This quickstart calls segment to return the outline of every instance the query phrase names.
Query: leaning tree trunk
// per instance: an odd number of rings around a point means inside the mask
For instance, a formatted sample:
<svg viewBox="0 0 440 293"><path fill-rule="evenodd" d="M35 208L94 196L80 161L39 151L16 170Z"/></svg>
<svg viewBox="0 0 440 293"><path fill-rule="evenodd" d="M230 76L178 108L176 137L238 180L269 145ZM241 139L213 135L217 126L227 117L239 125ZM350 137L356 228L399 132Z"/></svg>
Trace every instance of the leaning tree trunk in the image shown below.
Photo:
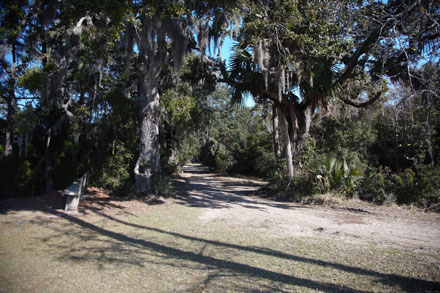
<svg viewBox="0 0 440 293"><path fill-rule="evenodd" d="M294 174L293 169L293 163L292 148L291 141L287 124L285 120L285 118L282 107L278 103L277 107L279 120L283 136L283 139L285 143L286 157L286 166L287 176L289 180L293 179Z"/></svg>
<svg viewBox="0 0 440 293"><path fill-rule="evenodd" d="M150 73L147 77L143 76L140 79L138 85L138 99L140 130L140 144L139 157L136 163L134 171L135 177L136 191L140 193L152 192L156 192L155 183L159 180L160 174L160 162L159 137L159 117L160 111L158 85L157 78L154 73Z"/></svg>

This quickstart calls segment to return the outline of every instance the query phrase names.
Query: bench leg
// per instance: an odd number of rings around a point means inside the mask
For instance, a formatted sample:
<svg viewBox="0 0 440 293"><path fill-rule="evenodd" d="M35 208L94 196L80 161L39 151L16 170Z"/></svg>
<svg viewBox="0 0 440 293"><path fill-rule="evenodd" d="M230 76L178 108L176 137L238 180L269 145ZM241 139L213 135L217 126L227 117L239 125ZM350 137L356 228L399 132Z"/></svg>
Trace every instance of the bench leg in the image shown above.
<svg viewBox="0 0 440 293"><path fill-rule="evenodd" d="M65 207L65 211L76 211L78 206L79 200L79 196L72 195L68 195Z"/></svg>

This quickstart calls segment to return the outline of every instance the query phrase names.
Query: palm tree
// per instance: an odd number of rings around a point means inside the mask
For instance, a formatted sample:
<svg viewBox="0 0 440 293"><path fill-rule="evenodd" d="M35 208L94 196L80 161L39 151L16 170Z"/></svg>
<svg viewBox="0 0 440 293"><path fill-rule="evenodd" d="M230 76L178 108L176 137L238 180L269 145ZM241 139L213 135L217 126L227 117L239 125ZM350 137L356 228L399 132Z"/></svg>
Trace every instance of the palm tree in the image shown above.
<svg viewBox="0 0 440 293"><path fill-rule="evenodd" d="M373 1L360 8L357 2L348 0L335 2L311 1L250 1L243 12L243 21L237 45L229 73L223 66L222 71L226 81L234 90L234 99L239 99L243 93L249 92L256 98L257 102L272 101L276 106L286 149L286 165L288 178L293 178L293 162L297 160L309 132L312 116L317 110L326 111L332 99L356 107L364 107L373 103L381 97L386 88L383 76L387 76L393 79L403 79L410 83L413 75L407 70L412 62L417 62L428 49L438 53L438 11L440 4L416 2L412 4L400 1L389 1L385 3ZM367 99L361 97L363 93L367 93ZM398 40L402 41L396 46Z"/></svg>

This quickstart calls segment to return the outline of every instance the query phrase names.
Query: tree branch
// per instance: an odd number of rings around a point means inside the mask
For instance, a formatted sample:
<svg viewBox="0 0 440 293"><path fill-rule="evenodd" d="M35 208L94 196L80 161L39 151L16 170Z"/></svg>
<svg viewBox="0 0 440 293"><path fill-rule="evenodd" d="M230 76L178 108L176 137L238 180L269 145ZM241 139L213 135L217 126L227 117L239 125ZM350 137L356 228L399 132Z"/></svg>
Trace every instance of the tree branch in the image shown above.
<svg viewBox="0 0 440 293"><path fill-rule="evenodd" d="M372 104L376 101L382 96L382 92L379 92L372 98L364 102L358 102L354 101L341 97L338 98L344 102L344 103L352 106L358 108L362 108L368 106Z"/></svg>
<svg viewBox="0 0 440 293"><path fill-rule="evenodd" d="M378 39L379 35L379 30L375 28L374 28L362 44L350 59L343 73L336 82L334 86L341 85L351 76L353 70L359 62L359 57L369 51L372 44Z"/></svg>

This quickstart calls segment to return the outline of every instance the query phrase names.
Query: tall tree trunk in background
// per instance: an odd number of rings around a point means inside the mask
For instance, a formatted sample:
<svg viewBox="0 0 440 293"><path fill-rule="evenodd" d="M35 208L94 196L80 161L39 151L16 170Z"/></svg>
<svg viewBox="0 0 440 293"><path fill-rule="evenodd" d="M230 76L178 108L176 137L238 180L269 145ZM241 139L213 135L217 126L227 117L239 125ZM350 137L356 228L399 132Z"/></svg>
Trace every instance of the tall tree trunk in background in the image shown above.
<svg viewBox="0 0 440 293"><path fill-rule="evenodd" d="M160 161L159 138L159 118L160 111L158 85L157 78L155 70L149 70L147 76L141 75L138 82L138 99L140 130L140 144L139 157L134 168L135 177L136 191L141 193L148 192L156 192L155 187L155 183L159 179L160 173Z"/></svg>
<svg viewBox="0 0 440 293"><path fill-rule="evenodd" d="M430 102L428 102L425 106L427 110L426 111L426 122L425 141L430 161L430 165L433 166L435 165L435 160L433 146L431 142L432 140L431 120L431 112L432 106Z"/></svg>
<svg viewBox="0 0 440 293"><path fill-rule="evenodd" d="M9 98L7 100L7 123L6 127L5 144L5 148L4 153L5 157L12 155L13 151L13 144L14 128L14 124L13 120L15 112L16 102L14 90L11 90Z"/></svg>
<svg viewBox="0 0 440 293"><path fill-rule="evenodd" d="M278 115L283 137L285 143L286 155L286 166L287 176L289 180L292 180L294 175L293 168L293 161L292 150L291 139L290 139L288 127L285 120L285 116L282 107L278 103L277 107Z"/></svg>
<svg viewBox="0 0 440 293"><path fill-rule="evenodd" d="M46 119L45 123L47 128L45 149L44 154L44 173L45 191L46 193L50 192L54 190L54 183L52 175L52 171L53 167L51 150L50 148L52 136L52 128L48 126L51 124ZM46 72L43 76L44 84L42 85L41 98L43 103L49 108L50 79ZM44 37L42 43L42 52L43 56L42 61L43 68L45 67L48 61L46 40L46 36L44 33ZM49 110L48 116L50 116L50 110Z"/></svg>
<svg viewBox="0 0 440 293"><path fill-rule="evenodd" d="M10 68L9 79L9 90L7 102L7 121L5 137L5 146L4 153L5 157L9 156L13 154L13 148L14 126L14 117L16 109L16 103L15 90L16 82L15 78L16 72L16 48L15 44L12 44L12 53L11 51L12 59L12 67Z"/></svg>
<svg viewBox="0 0 440 293"><path fill-rule="evenodd" d="M22 154L23 139L23 135L20 134L18 137L18 142L19 150L18 155L19 153L19 158L21 158Z"/></svg>
<svg viewBox="0 0 440 293"><path fill-rule="evenodd" d="M275 158L277 159L281 157L281 153L279 137L279 120L277 112L277 107L275 103L273 103L272 108L272 120L273 130L274 150Z"/></svg>
<svg viewBox="0 0 440 293"><path fill-rule="evenodd" d="M73 138L73 142L72 159L72 164L74 172L76 172L77 164L77 160L80 147L79 140L79 134L75 133Z"/></svg>
<svg viewBox="0 0 440 293"><path fill-rule="evenodd" d="M52 174L53 165L52 160L52 156L50 146L52 135L52 130L53 129L49 128L47 135L45 153L44 160L45 172L44 170L45 176L45 191L46 193L50 192L54 190L54 184Z"/></svg>
<svg viewBox="0 0 440 293"><path fill-rule="evenodd" d="M25 137L25 158L27 158L28 152L29 135L29 132L26 132Z"/></svg>

